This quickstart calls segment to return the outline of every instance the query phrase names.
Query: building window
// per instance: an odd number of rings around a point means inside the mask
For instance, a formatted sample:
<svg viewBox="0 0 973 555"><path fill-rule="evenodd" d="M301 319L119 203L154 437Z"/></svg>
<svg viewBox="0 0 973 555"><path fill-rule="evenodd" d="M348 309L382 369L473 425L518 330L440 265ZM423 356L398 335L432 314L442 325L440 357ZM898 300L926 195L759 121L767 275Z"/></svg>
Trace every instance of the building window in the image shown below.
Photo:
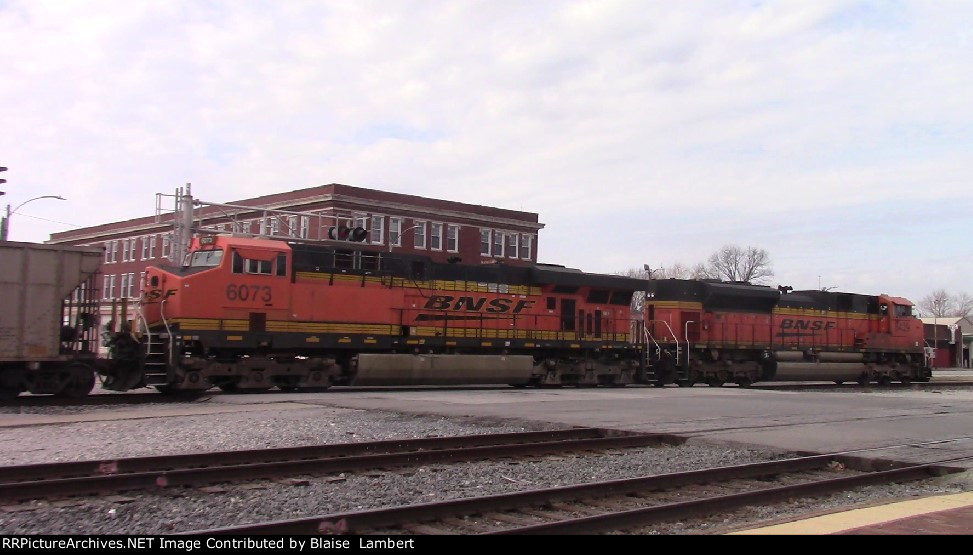
<svg viewBox="0 0 973 555"><path fill-rule="evenodd" d="M355 215L352 227L354 229L360 227L364 229L367 229L368 216L364 215Z"/></svg>
<svg viewBox="0 0 973 555"><path fill-rule="evenodd" d="M149 251L148 255L149 259L155 259L155 251L157 236L153 235L148 239L149 245Z"/></svg>
<svg viewBox="0 0 973 555"><path fill-rule="evenodd" d="M414 226L413 225L414 248L417 249L426 249L426 221L421 221L413 220Z"/></svg>
<svg viewBox="0 0 973 555"><path fill-rule="evenodd" d="M485 229L481 229L481 256L490 256L491 252L491 230Z"/></svg>
<svg viewBox="0 0 973 555"><path fill-rule="evenodd" d="M531 260L532 254L532 243L533 235L523 234L521 235L520 250L520 258L526 260Z"/></svg>
<svg viewBox="0 0 973 555"><path fill-rule="evenodd" d="M300 238L307 239L309 235L310 220L309 216L300 216Z"/></svg>
<svg viewBox="0 0 973 555"><path fill-rule="evenodd" d="M287 234L291 237L298 237L298 228L297 230L298 222L298 217L293 215L287 217Z"/></svg>
<svg viewBox="0 0 973 555"><path fill-rule="evenodd" d="M430 223L430 249L440 251L438 250L442 250L442 233L443 223Z"/></svg>
<svg viewBox="0 0 973 555"><path fill-rule="evenodd" d="M115 294L116 276L114 275L110 275L108 290L108 298L114 298Z"/></svg>
<svg viewBox="0 0 973 555"><path fill-rule="evenodd" d="M130 239L125 239L121 241L121 262L128 262L129 243Z"/></svg>
<svg viewBox="0 0 973 555"><path fill-rule="evenodd" d="M148 237L143 237L142 239L141 260L145 260L149 258L149 242Z"/></svg>
<svg viewBox="0 0 973 555"><path fill-rule="evenodd" d="M164 258L168 258L170 254L171 246L171 234L166 234L162 236L162 249L161 256Z"/></svg>
<svg viewBox="0 0 973 555"><path fill-rule="evenodd" d="M136 255L137 239L132 237L129 244L129 261L136 261Z"/></svg>
<svg viewBox="0 0 973 555"><path fill-rule="evenodd" d="M135 282L134 273L128 273L128 285L127 296L130 298L134 298L135 288Z"/></svg>
<svg viewBox="0 0 973 555"><path fill-rule="evenodd" d="M401 246L401 232L402 222L401 218L393 217L389 217L389 246Z"/></svg>
<svg viewBox="0 0 973 555"><path fill-rule="evenodd" d="M373 244L382 244L384 235L384 216L373 216L371 218L370 242Z"/></svg>
<svg viewBox="0 0 973 555"><path fill-rule="evenodd" d="M278 235L280 231L280 220L278 216L270 216L270 235Z"/></svg>
<svg viewBox="0 0 973 555"><path fill-rule="evenodd" d="M126 296L128 288L128 281L129 277L128 274L120 274L120 287L119 292L120 296Z"/></svg>
<svg viewBox="0 0 973 555"><path fill-rule="evenodd" d="M507 256L516 259L518 256L518 239L519 235L516 233L508 232L506 235L507 243L506 248Z"/></svg>
<svg viewBox="0 0 973 555"><path fill-rule="evenodd" d="M503 257L504 253L504 233L500 231L494 231L493 250L492 254L496 257Z"/></svg>
<svg viewBox="0 0 973 555"><path fill-rule="evenodd" d="M109 241L104 243L105 257L104 261L106 264L112 262L113 250L113 242Z"/></svg>
<svg viewBox="0 0 973 555"><path fill-rule="evenodd" d="M109 299L109 288L111 275L104 275L103 278L104 279L103 286L103 299Z"/></svg>
<svg viewBox="0 0 973 555"><path fill-rule="evenodd" d="M446 248L448 252L458 252L458 244L459 226L454 224L447 224Z"/></svg>

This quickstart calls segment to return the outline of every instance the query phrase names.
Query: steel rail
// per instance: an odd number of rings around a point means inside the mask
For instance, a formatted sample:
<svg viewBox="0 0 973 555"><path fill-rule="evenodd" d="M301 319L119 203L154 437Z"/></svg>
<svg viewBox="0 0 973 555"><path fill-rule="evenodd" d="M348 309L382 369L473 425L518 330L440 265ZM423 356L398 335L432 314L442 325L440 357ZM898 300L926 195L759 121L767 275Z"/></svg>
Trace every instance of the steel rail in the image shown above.
<svg viewBox="0 0 973 555"><path fill-rule="evenodd" d="M342 532L347 533L458 516L459 515L511 510L527 507L541 507L553 502L631 494L649 490L661 490L688 485L826 468L833 461L840 461L845 457L826 454L759 463L574 485L447 501L310 517L191 532L186 534L310 534ZM886 481L893 476L899 477L940 472L951 472L957 470L933 465L922 465L868 475L872 481ZM582 522L578 525L593 529L606 524ZM845 484L855 483L849 479Z"/></svg>
<svg viewBox="0 0 973 555"><path fill-rule="evenodd" d="M567 430L417 439L244 451L237 451L111 460L0 467L0 501L18 501L43 497L80 495L116 491L187 486L275 477L297 474L320 474L377 468L543 454L555 452L595 450L681 443L683 439L667 434L636 434L590 428Z"/></svg>

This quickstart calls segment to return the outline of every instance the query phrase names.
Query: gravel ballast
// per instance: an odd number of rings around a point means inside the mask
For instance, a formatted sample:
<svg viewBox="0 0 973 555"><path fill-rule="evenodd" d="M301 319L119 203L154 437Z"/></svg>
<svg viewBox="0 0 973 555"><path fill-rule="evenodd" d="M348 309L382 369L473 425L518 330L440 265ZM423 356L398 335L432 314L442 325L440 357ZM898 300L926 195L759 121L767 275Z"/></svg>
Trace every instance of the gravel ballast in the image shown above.
<svg viewBox="0 0 973 555"><path fill-rule="evenodd" d="M764 461L790 456L761 449L738 448L689 442L685 445L608 451L600 454L562 455L524 459L438 464L394 470L298 477L200 489L179 489L161 493L134 492L111 496L78 498L60 502L34 501L0 511L0 534L165 534L282 519L452 499L539 488ZM564 428L554 424L479 419L474 420L309 406L305 408L134 419L119 411L117 420L0 428L1 465L139 456L473 434L517 432ZM966 481L938 479L847 492L821 500L793 502L772 508L760 508L697 522L677 523L643 529L637 533L695 534L739 526L744 521L763 521L841 506L855 506L871 502L967 490Z"/></svg>

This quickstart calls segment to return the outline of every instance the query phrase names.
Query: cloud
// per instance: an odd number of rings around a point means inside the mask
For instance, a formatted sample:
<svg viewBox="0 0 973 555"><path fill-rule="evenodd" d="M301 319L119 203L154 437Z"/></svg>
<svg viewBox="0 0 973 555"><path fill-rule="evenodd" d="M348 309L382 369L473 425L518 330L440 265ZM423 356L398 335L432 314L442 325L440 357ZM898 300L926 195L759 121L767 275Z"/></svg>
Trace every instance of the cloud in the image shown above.
<svg viewBox="0 0 973 555"><path fill-rule="evenodd" d="M192 181L195 195L216 202L333 182L537 212L545 224L538 249L542 260L605 273L647 263L696 262L727 242L762 246L778 261L778 276L798 287L815 287L819 273L841 274L840 288L867 293L879 289L919 298L935 287L970 290L969 219L953 215L957 206L971 207L973 42L966 24L973 14L970 3L913 1L721 2L407 2L155 2L9 0L0 4L0 95L6 129L0 141L0 164L10 167L5 200L14 204L42 194L62 194L69 202L38 200L14 216L11 234L17 240L43 240L54 231L152 214L158 194ZM937 274L894 270L900 260Z"/></svg>

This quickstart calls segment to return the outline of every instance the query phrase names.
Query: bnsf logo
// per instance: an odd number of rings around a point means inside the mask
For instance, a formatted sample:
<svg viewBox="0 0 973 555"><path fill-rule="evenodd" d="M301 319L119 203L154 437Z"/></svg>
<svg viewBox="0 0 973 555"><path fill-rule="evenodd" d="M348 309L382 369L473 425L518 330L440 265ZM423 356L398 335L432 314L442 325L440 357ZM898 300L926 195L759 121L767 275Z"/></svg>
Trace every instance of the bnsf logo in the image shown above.
<svg viewBox="0 0 973 555"><path fill-rule="evenodd" d="M163 297L163 299L176 294L178 290L174 289L169 289L164 292L159 289L155 289L144 292L144 299L149 300L157 300Z"/></svg>
<svg viewBox="0 0 973 555"><path fill-rule="evenodd" d="M782 319L780 323L780 329L790 329L815 331L836 329L836 325L835 321L809 320Z"/></svg>
<svg viewBox="0 0 973 555"><path fill-rule="evenodd" d="M447 295L431 296L423 308L430 310L449 310L458 311L462 310L477 311L482 311L486 305L485 313L519 313L533 305L534 301L524 300L515 301L511 299L501 298L493 299L488 302L486 298L462 297L455 297Z"/></svg>

